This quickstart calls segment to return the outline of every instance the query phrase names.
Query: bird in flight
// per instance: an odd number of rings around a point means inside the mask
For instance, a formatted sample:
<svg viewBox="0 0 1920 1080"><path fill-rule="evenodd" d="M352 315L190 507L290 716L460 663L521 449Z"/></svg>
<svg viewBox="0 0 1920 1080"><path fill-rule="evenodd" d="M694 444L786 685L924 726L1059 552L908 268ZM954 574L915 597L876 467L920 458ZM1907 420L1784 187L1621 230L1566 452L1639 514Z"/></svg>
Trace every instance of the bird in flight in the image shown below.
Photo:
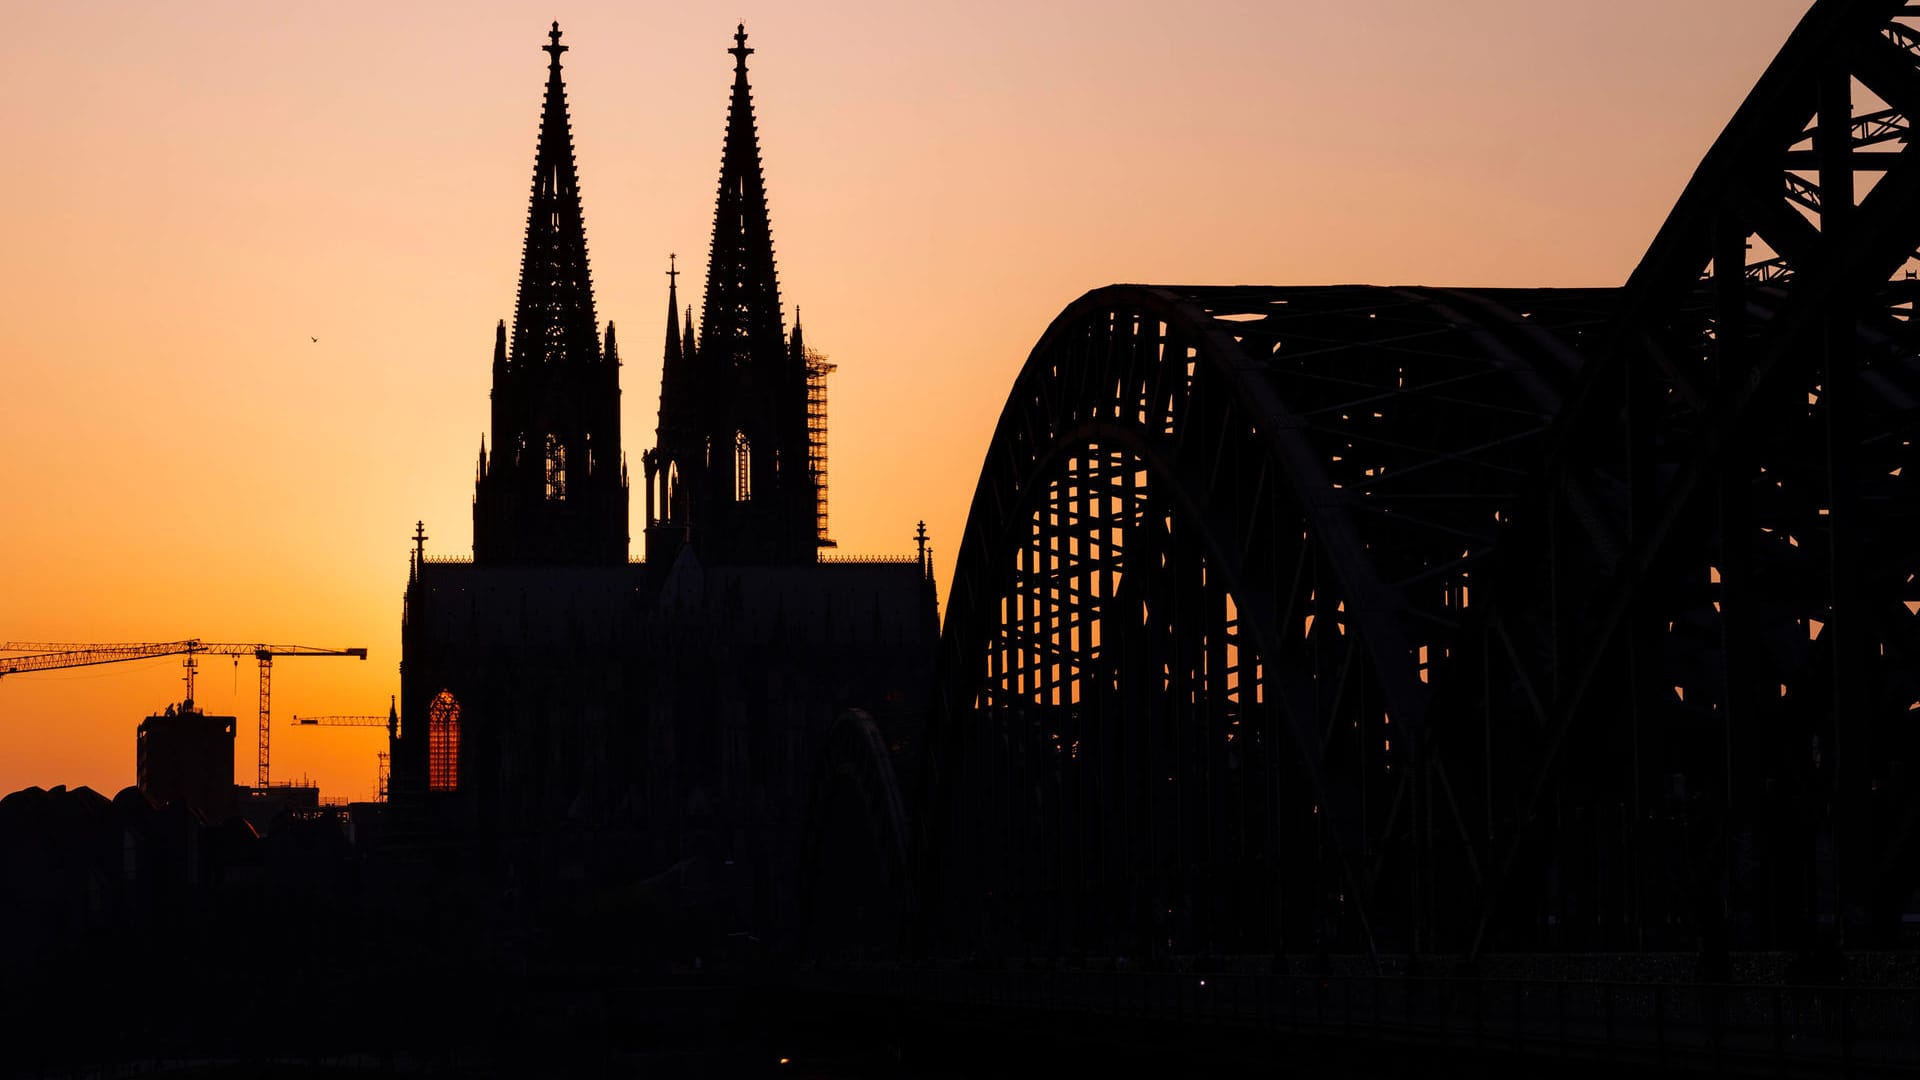
<svg viewBox="0 0 1920 1080"><path fill-rule="evenodd" d="M310 340L314 343L318 342L317 336L310 335Z"/></svg>

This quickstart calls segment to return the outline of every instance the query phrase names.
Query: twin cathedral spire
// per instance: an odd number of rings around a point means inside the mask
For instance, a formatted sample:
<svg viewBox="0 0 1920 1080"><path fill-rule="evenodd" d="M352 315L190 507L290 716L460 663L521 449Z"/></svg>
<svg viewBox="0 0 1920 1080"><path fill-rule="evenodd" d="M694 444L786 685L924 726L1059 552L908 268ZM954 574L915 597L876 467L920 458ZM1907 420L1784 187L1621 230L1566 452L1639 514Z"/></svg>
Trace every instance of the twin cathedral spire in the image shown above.
<svg viewBox="0 0 1920 1080"><path fill-rule="evenodd" d="M734 73L700 331L689 303L682 331L676 267L670 261L666 332L656 446L643 455L646 495L646 558L663 566L690 544L705 563L811 563L825 541L823 385L827 365L807 355L797 319L791 338L785 333L746 60L750 54L743 25L734 36ZM566 51L556 22L544 48L550 57L514 324L495 328L491 450L482 442L474 503L474 556L482 564L624 564L629 547L628 478L619 435L619 364L612 322L602 343L598 332L560 57Z"/></svg>

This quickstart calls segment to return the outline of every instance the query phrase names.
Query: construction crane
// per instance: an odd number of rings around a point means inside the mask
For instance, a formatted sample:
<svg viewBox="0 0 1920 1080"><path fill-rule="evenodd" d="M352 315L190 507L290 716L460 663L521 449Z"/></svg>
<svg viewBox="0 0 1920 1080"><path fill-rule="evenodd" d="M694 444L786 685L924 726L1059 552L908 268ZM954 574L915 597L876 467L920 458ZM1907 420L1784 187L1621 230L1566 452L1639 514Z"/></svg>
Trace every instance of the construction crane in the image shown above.
<svg viewBox="0 0 1920 1080"><path fill-rule="evenodd" d="M385 715L366 714L354 715L292 716L288 726L301 727L357 728L387 728L390 738L397 735L399 723L396 703L390 701L390 712ZM386 751L379 751L377 755L376 799L383 802L387 800L390 775L390 754Z"/></svg>
<svg viewBox="0 0 1920 1080"><path fill-rule="evenodd" d="M365 727L387 727L388 717L383 715L355 715L299 716L295 715L289 721L291 726Z"/></svg>
<svg viewBox="0 0 1920 1080"><path fill-rule="evenodd" d="M315 656L354 657L365 661L369 651L363 647L332 649L316 647L234 643L207 643L194 638L170 642L95 644L28 642L0 642L0 653L21 653L26 655L0 656L0 676L130 661L185 654L186 702L192 703L198 655L254 657L259 663L258 705L258 788L267 788L269 779L271 670L274 657Z"/></svg>

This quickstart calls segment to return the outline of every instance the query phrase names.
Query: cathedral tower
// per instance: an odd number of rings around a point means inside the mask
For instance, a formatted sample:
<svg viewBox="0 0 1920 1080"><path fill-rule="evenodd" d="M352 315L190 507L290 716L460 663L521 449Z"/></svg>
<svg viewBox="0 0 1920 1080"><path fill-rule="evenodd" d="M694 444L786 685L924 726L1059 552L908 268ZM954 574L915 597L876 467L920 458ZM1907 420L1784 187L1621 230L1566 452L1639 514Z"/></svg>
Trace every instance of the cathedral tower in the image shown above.
<svg viewBox="0 0 1920 1080"><path fill-rule="evenodd" d="M619 433L619 366L613 325L607 327L604 351L599 339L561 63L560 30L555 22L546 50L550 58L512 338L503 322L496 329L492 366L492 449L482 443L474 502L474 558L479 564L625 564L628 544L628 491Z"/></svg>
<svg viewBox="0 0 1920 1080"><path fill-rule="evenodd" d="M680 341L670 314L656 449L646 457L649 492L648 561L665 562L686 542L708 563L794 564L815 562L821 534L818 516L819 490L809 443L807 366L797 335L790 345L785 333L746 59L752 52L742 25L735 34L735 64L700 331L696 347L691 318ZM677 294L670 282L669 311L677 306Z"/></svg>

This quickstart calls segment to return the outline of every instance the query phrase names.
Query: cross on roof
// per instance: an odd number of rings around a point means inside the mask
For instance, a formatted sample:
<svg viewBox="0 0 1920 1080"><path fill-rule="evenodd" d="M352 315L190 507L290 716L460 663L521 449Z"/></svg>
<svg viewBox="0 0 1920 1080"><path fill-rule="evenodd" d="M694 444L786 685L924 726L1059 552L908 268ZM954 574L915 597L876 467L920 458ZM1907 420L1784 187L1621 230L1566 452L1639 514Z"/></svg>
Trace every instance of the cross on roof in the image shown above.
<svg viewBox="0 0 1920 1080"><path fill-rule="evenodd" d="M551 56L551 66L558 69L560 62L560 54L567 51L569 47L560 44L561 33L557 21L553 21L549 35L551 43L547 46L542 47L543 51L548 51Z"/></svg>

